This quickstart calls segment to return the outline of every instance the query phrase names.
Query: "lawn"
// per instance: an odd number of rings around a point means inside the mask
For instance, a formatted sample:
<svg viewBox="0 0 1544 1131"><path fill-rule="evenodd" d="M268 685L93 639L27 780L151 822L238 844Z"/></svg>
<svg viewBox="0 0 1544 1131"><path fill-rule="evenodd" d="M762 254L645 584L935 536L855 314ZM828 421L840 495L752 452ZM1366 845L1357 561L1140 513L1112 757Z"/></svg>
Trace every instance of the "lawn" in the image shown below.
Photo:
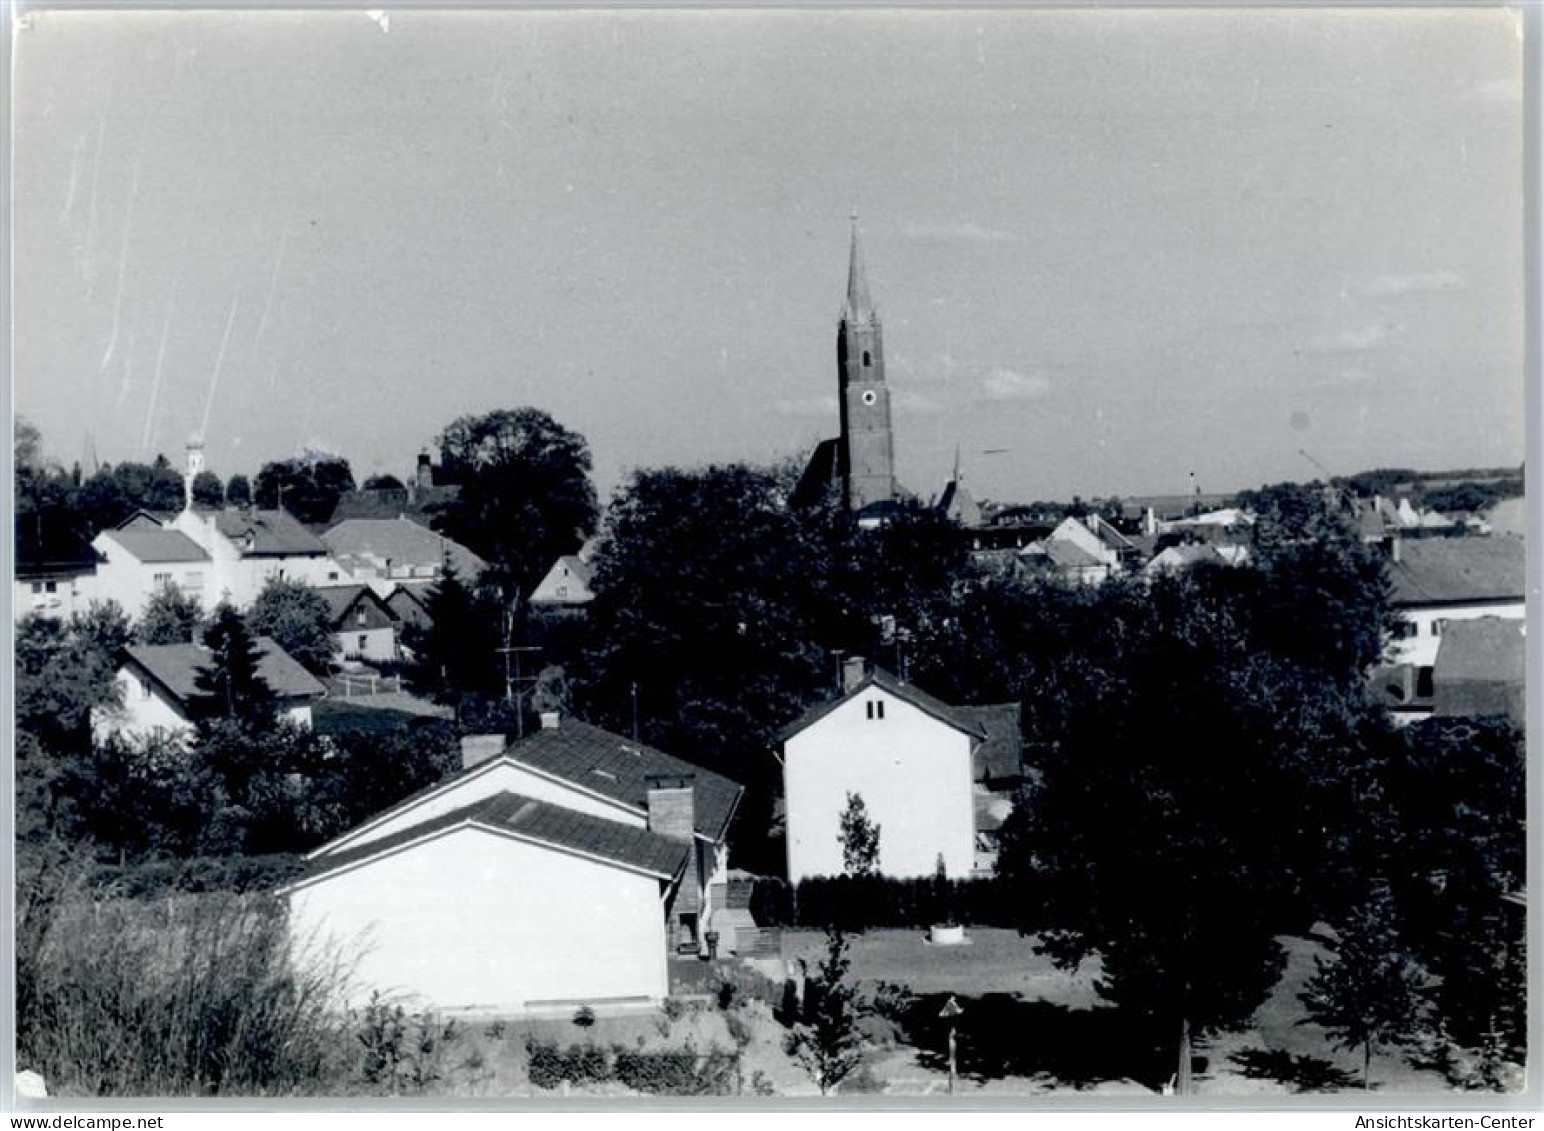
<svg viewBox="0 0 1544 1131"><path fill-rule="evenodd" d="M1031 1094L1056 1091L1153 1094L1170 1072L1169 1055L1156 1059L1153 1048L1134 1039L1129 1023L1100 1000L1093 986L1100 973L1097 958L1072 971L1061 970L1035 951L1035 940L1008 930L973 928L967 947L931 947L921 932L878 930L850 936L851 975L869 993L880 982L906 987L916 1000L871 1059L870 1069L892 1095L938 1092L947 1081L946 1030L937 1012L952 995L964 1011L957 1023L961 1077L958 1088L966 1094ZM1361 1090L1360 1051L1334 1049L1321 1028L1306 1021L1297 997L1321 949L1309 939L1283 937L1288 963L1281 981L1244 1030L1197 1042L1196 1054L1207 1062L1196 1083L1200 1095L1249 1095ZM1450 1090L1441 1074L1412 1067L1397 1050L1373 1055L1371 1078L1375 1091L1436 1094ZM816 967L825 948L823 933L790 930L784 934L783 960Z"/></svg>

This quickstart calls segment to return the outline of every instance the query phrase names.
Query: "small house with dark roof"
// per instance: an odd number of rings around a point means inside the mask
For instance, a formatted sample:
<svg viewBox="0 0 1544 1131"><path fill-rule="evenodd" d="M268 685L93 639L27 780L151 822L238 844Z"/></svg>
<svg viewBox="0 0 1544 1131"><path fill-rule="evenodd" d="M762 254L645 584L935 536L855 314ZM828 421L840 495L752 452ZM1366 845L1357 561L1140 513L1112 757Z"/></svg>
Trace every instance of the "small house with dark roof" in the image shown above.
<svg viewBox="0 0 1544 1131"><path fill-rule="evenodd" d="M327 604L338 657L345 661L390 662L399 658L398 619L384 601L366 584L318 587L315 591Z"/></svg>
<svg viewBox="0 0 1544 1131"><path fill-rule="evenodd" d="M170 735L188 733L195 726L189 714L189 703L198 693L196 682L199 671L211 664L212 652L199 643L160 645L131 645L123 649L115 678L117 704L92 711L93 732L99 737L145 738L157 732ZM326 688L298 662L268 637L253 640L259 654L258 674L274 693L280 717L304 726L311 726L312 705L326 694Z"/></svg>
<svg viewBox="0 0 1544 1131"><path fill-rule="evenodd" d="M353 980L364 998L372 988L402 993L436 1009L490 1013L520 1013L660 1002L668 992L668 956L671 950L704 948L708 930L718 933L721 949L734 950L737 910L728 907L726 835L743 793L736 783L648 746L575 720L546 716L540 731L510 743L503 735L465 736L461 772L411 796L310 854L307 874L283 890L298 937L330 940L362 955Z"/></svg>
<svg viewBox="0 0 1544 1131"><path fill-rule="evenodd" d="M781 731L788 875L793 884L806 877L840 875L844 869L840 819L852 796L861 797L869 817L880 828L878 871L892 877L932 876L941 860L948 876L963 878L990 867L995 855L995 833L1011 804L1012 791L1022 776L1017 706L954 707L856 657L844 663L842 693L811 708Z"/></svg>

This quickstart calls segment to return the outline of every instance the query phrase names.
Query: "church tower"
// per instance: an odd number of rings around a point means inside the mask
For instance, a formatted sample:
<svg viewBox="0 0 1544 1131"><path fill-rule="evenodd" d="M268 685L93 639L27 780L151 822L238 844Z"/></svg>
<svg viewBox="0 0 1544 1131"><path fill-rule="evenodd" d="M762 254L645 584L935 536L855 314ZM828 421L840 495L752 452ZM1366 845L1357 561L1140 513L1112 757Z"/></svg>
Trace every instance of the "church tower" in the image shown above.
<svg viewBox="0 0 1544 1131"><path fill-rule="evenodd" d="M847 298L840 318L837 349L839 372L840 436L838 447L838 472L842 480L845 505L851 510L860 510L876 502L889 502L896 496L889 392L885 383L881 324L870 297L859 239L857 216L853 215Z"/></svg>

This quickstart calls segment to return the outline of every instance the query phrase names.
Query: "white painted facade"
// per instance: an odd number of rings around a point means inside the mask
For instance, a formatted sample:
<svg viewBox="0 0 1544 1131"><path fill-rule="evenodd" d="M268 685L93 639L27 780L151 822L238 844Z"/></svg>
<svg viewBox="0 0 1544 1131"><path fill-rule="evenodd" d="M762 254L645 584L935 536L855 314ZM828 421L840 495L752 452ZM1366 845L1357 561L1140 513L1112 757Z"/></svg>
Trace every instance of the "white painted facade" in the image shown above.
<svg viewBox="0 0 1544 1131"><path fill-rule="evenodd" d="M660 1002L668 993L666 930L660 879L616 865L479 827L458 826L353 866L297 884L289 893L291 929L304 946L338 948L343 957L359 957L352 984L353 1006L365 1003L372 989L398 993L441 1010L483 1013L522 1013L548 1005L632 1001Z"/></svg>
<svg viewBox="0 0 1544 1131"><path fill-rule="evenodd" d="M1406 630L1409 634L1391 641L1388 663L1427 667L1434 666L1441 641L1442 629L1448 621L1471 620L1487 617L1522 620L1526 617L1526 601L1518 601L1424 606L1406 606L1398 610L1405 623L1412 627Z"/></svg>
<svg viewBox="0 0 1544 1131"><path fill-rule="evenodd" d="M125 664L119 668L114 677L118 700L117 705L92 709L92 731L98 741L113 736L131 740L141 740L160 734L166 736L191 734L195 728L193 723L174 699L168 695L163 687L147 677L137 665ZM309 728L313 721L311 703L293 702L279 709L278 718Z"/></svg>
<svg viewBox="0 0 1544 1131"><path fill-rule="evenodd" d="M336 650L340 659L389 662L398 659L397 635L395 627L360 628L347 627L334 633Z"/></svg>
<svg viewBox="0 0 1544 1131"><path fill-rule="evenodd" d="M949 877L969 878L975 862L975 826L972 784L972 736L873 684L784 741L784 777L789 881L843 874L840 820L850 792L862 797L870 819L880 826L879 871L891 877L934 876L941 854Z"/></svg>
<svg viewBox="0 0 1544 1131"><path fill-rule="evenodd" d="M338 563L326 554L246 555L240 546L220 532L216 524L217 512L185 509L172 520L171 527L184 533L210 555L208 593L204 603L207 609L225 600L241 611L249 608L267 583L276 578L301 582L314 587L338 584L346 576Z"/></svg>
<svg viewBox="0 0 1544 1131"><path fill-rule="evenodd" d="M117 539L114 531L103 531L91 543L100 558L95 577L81 579L80 590L87 601L116 601L131 619L138 620L155 594L171 585L183 594L197 599L206 612L215 605L209 596L213 573L213 562L202 558L174 561L142 561Z"/></svg>
<svg viewBox="0 0 1544 1131"><path fill-rule="evenodd" d="M95 574L85 573L32 578L13 578L13 616L17 619L33 614L58 620L67 620L78 613L86 613L92 600L103 600L92 593L96 583Z"/></svg>

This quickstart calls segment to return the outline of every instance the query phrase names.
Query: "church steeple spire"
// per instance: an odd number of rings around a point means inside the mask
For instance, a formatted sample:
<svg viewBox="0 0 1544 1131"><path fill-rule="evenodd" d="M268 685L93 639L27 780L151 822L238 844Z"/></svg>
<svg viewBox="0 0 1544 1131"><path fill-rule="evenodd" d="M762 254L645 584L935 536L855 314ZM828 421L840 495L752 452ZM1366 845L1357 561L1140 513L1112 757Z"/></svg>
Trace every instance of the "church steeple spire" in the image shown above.
<svg viewBox="0 0 1544 1131"><path fill-rule="evenodd" d="M858 215L855 209L851 214L852 222L848 288L843 314L844 319L850 322L866 322L874 320L874 312L867 281L859 234Z"/></svg>

